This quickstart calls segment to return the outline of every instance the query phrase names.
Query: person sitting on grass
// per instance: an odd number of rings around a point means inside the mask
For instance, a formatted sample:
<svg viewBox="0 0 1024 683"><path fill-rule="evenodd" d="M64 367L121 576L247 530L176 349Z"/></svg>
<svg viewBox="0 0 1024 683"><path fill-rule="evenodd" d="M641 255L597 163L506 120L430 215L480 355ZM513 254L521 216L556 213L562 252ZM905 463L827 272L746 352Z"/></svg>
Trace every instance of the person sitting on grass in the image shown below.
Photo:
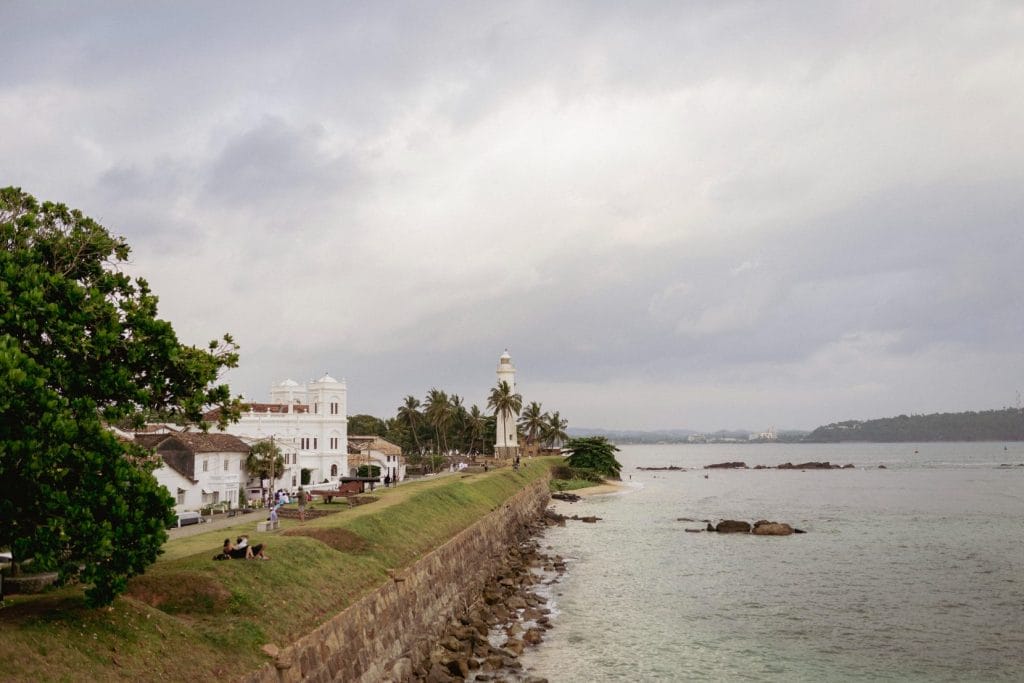
<svg viewBox="0 0 1024 683"><path fill-rule="evenodd" d="M239 548L231 543L230 538L225 538L223 548L223 554L227 555L233 559L245 559L250 551L246 548Z"/></svg>
<svg viewBox="0 0 1024 683"><path fill-rule="evenodd" d="M261 543L254 546L249 546L249 539L247 535L241 535L236 542L236 548L246 550L246 559L259 559L263 560L270 559L264 554L265 546L266 545Z"/></svg>

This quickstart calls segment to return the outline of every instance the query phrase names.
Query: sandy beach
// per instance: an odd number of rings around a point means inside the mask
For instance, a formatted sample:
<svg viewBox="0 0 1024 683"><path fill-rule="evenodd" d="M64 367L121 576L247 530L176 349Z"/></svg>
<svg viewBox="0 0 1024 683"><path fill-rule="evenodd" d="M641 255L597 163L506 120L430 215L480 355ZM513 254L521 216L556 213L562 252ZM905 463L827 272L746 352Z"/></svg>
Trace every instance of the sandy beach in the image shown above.
<svg viewBox="0 0 1024 683"><path fill-rule="evenodd" d="M570 492L583 497L588 497L598 495L621 493L631 490L631 488L620 482L606 481L602 484L581 489L576 489Z"/></svg>

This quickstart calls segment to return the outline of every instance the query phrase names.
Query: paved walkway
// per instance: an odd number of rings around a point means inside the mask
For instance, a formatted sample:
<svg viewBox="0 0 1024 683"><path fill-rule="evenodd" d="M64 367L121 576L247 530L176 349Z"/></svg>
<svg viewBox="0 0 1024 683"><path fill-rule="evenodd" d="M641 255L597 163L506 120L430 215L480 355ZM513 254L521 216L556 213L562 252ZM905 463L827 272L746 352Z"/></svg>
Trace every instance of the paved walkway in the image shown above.
<svg viewBox="0 0 1024 683"><path fill-rule="evenodd" d="M269 513L269 508L259 508L247 514L240 514L230 517L225 514L219 514L203 517L203 523L180 527L175 527L168 530L169 540L197 535L218 529L232 527L244 524L250 525L251 529L255 529L257 523L268 519ZM390 488L400 487L411 483L435 480L452 475L466 473L457 471L453 472L445 471L435 474L407 479ZM384 486L378 486L377 489L383 490ZM382 506L376 506L377 510Z"/></svg>
<svg viewBox="0 0 1024 683"><path fill-rule="evenodd" d="M266 520L269 515L268 509L259 509L246 514L240 514L230 517L225 514L218 514L211 517L203 517L203 523L179 527L175 527L168 530L169 539L183 538L222 528L232 527L244 523L250 523L255 530L256 523Z"/></svg>

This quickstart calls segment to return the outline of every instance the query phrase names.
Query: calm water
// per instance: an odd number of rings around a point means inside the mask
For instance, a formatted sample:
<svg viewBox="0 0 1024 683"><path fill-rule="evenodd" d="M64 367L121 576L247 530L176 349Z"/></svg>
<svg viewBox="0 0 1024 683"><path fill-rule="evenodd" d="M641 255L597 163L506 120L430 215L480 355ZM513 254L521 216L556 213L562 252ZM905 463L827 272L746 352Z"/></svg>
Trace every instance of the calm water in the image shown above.
<svg viewBox="0 0 1024 683"><path fill-rule="evenodd" d="M561 512L602 516L598 525L573 524L548 530L542 543L571 560L566 577L552 588L557 623L545 642L522 659L529 673L562 681L782 680L787 681L882 680L956 681L1024 680L1024 467L999 469L1001 463L1024 463L1024 444L992 444L721 445L625 446L619 455L629 493L594 497L575 504L558 503ZM784 521L808 531L805 535L762 537L684 532L704 524L676 521L680 518ZM704 464L740 459L749 465L818 460L857 465L854 471L711 471L705 480ZM683 472L639 472L635 467L671 465L699 468Z"/></svg>

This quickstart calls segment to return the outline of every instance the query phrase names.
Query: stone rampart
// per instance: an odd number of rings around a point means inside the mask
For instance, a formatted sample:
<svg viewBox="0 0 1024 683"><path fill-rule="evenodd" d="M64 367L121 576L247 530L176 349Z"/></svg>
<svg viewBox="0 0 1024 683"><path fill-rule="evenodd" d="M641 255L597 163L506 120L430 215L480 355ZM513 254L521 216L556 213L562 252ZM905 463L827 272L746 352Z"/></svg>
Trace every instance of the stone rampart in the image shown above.
<svg viewBox="0 0 1024 683"><path fill-rule="evenodd" d="M549 500L547 479L542 479L531 484L473 525L397 574L384 585L359 600L309 634L281 650L270 663L242 679L243 683L275 683L344 681L353 682L401 681L411 673L413 662L421 661L440 638L450 616L464 609L478 597L487 579L495 573L506 549L529 534L529 523L542 514Z"/></svg>

